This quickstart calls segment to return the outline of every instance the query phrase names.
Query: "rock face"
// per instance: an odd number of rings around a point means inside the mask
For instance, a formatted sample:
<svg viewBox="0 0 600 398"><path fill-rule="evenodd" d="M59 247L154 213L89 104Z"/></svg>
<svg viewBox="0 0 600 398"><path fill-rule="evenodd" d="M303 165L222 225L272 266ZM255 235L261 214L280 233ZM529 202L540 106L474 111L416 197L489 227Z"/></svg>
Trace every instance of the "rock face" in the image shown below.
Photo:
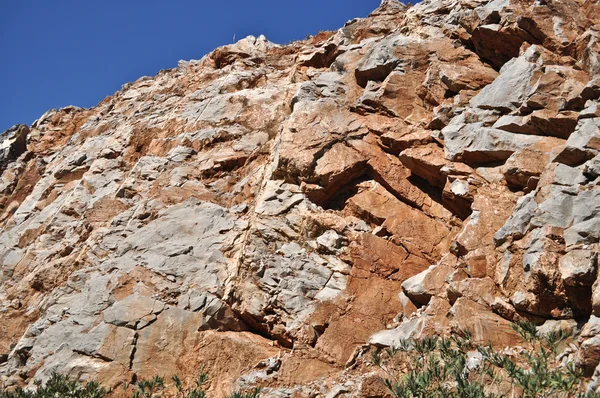
<svg viewBox="0 0 600 398"><path fill-rule="evenodd" d="M600 5L594 0L426 0L412 7L388 0L368 18L349 21L343 28L284 46L254 36L218 49L202 58L129 84L91 110L72 107L47 112L30 127L18 126L0 136L0 379L4 386L26 385L57 370L82 379L97 379L112 386L141 377L175 374L191 377L204 365L211 378L211 393L221 397L236 389L262 385L268 396L377 396L364 345L393 346L404 338L447 333L470 326L477 341L502 347L520 342L509 322L528 318L538 323L574 320L579 326L577 357L591 374L599 362L600 279L597 271L600 236Z"/></svg>
<svg viewBox="0 0 600 398"><path fill-rule="evenodd" d="M16 125L0 135L0 169L3 169L9 163L15 160L23 153L27 150L27 136L29 132L29 128L25 125Z"/></svg>

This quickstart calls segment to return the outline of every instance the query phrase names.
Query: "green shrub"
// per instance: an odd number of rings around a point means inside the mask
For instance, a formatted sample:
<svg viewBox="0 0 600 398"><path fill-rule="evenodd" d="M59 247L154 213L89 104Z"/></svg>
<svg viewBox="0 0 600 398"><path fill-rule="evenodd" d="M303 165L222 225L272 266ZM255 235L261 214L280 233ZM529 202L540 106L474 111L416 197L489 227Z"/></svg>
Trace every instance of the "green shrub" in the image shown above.
<svg viewBox="0 0 600 398"><path fill-rule="evenodd" d="M236 392L230 395L229 398L259 398L261 389L260 388L256 388L250 392L246 393Z"/></svg>
<svg viewBox="0 0 600 398"><path fill-rule="evenodd" d="M0 398L101 398L107 396L111 391L102 387L96 382L83 383L71 380L60 374L54 372L45 384L38 381L34 382L36 388L29 390L18 388L12 392L0 390ZM162 376L155 376L150 379L140 379L133 383L125 383L123 387L124 395L133 398L158 398L165 397L188 398L207 398L205 387L208 381L208 374L202 369L199 375L191 385L186 385L177 374L171 378L172 384L167 384ZM236 392L230 395L229 398L259 398L261 388L257 388L248 393Z"/></svg>
<svg viewBox="0 0 600 398"><path fill-rule="evenodd" d="M10 392L0 391L0 398L54 398L58 397L65 398L100 398L106 396L109 391L96 382L89 382L85 384L70 380L66 377L57 373L52 373L48 381L44 384L38 381L35 382L36 387L33 391L25 390L21 388L17 388L14 392Z"/></svg>
<svg viewBox="0 0 600 398"><path fill-rule="evenodd" d="M372 363L381 368L387 375L382 381L393 396L397 398L412 397L436 397L476 398L504 396L519 397L596 397L597 395L584 394L583 372L572 363L562 364L558 359L558 347L562 341L569 337L569 333L563 331L550 333L544 336L539 336L535 325L525 322L514 324L514 328L531 347L511 355L495 351L491 345L477 346L473 343L471 332L464 330L448 338L429 337L401 341L398 347L373 352Z"/></svg>

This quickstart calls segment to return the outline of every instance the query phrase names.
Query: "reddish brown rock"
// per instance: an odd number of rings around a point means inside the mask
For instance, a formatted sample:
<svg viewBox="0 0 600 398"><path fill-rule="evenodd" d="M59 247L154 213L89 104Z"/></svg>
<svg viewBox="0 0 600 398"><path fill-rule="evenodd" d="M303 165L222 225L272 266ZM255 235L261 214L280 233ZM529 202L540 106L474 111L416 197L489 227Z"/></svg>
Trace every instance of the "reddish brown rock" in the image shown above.
<svg viewBox="0 0 600 398"><path fill-rule="evenodd" d="M368 233L364 233L359 235L358 239L349 245L353 266L352 275L359 278L366 278L373 274L377 275L384 278L402 282L425 269L429 266L429 262L423 258L408 252L401 246L399 246L387 240Z"/></svg>
<svg viewBox="0 0 600 398"><path fill-rule="evenodd" d="M539 177L550 162L554 150L558 151L560 146L565 143L559 139L549 138L517 152L510 157L504 166L504 176L508 185L515 187L523 188L526 192L536 188L539 180Z"/></svg>
<svg viewBox="0 0 600 398"><path fill-rule="evenodd" d="M482 305L461 296L456 302L450 310L450 324L453 328L470 330L473 335L473 340L479 344L491 344L496 347L514 346L522 343L522 338L510 327L511 323L499 316L489 311Z"/></svg>
<svg viewBox="0 0 600 398"><path fill-rule="evenodd" d="M444 157L443 149L434 144L430 144L426 146L415 147L407 149L400 154L399 158L406 167L410 169L412 173L428 181L432 186L443 187L446 181L446 177L440 170L449 163Z"/></svg>
<svg viewBox="0 0 600 398"><path fill-rule="evenodd" d="M72 107L47 112L30 127L7 132L0 142L0 383L7 388L29 385L57 369L72 377L100 380L113 387L136 378L177 373L190 381L205 364L215 397L263 386L264 396L340 396L347 393L383 394L368 358L369 346L397 346L402 339L472 330L477 342L502 346L521 344L509 322L530 318L545 324L587 322L573 349L588 372L597 364L597 326L600 304L597 264L600 224L600 147L598 6L592 1L451 1L425 0L411 7L387 0L367 18L353 20L337 31L327 32L283 46L252 36L218 49L198 61L180 62L177 67L131 83L89 110Z"/></svg>

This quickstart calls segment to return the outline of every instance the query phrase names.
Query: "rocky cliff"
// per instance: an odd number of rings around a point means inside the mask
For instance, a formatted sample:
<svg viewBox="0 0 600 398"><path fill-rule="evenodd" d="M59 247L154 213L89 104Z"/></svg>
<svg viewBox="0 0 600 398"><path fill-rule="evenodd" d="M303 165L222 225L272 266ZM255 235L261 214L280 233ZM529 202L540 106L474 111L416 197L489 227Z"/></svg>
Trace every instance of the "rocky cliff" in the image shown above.
<svg viewBox="0 0 600 398"><path fill-rule="evenodd" d="M91 110L72 107L48 111L30 127L19 125L0 136L0 377L5 387L29 384L55 370L84 380L97 379L110 386L154 374L193 376L203 364L211 377L211 390L217 397L239 388L262 385L266 396L379 396L382 387L365 357L370 346L395 346L401 339L470 328L476 341L503 347L521 342L509 324L525 318L547 329L569 328L577 335L564 357L584 366L590 377L600 360L600 280L597 275L600 228L600 3L596 0L426 0L412 7L386 0L368 18L349 21L343 28L284 46L254 36L218 49L198 61L180 62L177 68L132 82Z"/></svg>

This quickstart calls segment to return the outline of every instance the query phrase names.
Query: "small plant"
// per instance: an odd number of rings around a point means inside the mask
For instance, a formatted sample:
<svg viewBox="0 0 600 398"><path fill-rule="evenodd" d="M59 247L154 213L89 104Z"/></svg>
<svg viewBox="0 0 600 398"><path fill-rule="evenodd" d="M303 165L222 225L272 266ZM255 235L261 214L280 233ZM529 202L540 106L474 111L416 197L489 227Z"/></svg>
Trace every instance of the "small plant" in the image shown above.
<svg viewBox="0 0 600 398"><path fill-rule="evenodd" d="M148 380L141 379L134 384L135 389L132 395L133 398L138 398L143 397L147 398L154 397L160 397L165 389L164 379L159 376L155 376Z"/></svg>
<svg viewBox="0 0 600 398"><path fill-rule="evenodd" d="M126 395L131 389L131 398L159 398L164 396L180 398L206 398L205 386L208 381L208 375L202 367L199 374L190 385L186 385L179 375L175 375L171 377L172 384L167 384L163 377L157 376L147 380L141 379L131 384L125 383L124 388Z"/></svg>
<svg viewBox="0 0 600 398"><path fill-rule="evenodd" d="M519 322L512 327L531 347L513 356L495 351L491 345L479 346L473 343L471 331L462 330L448 338L428 337L421 339L412 339L401 341L396 347L372 353L372 363L382 369L388 375L382 381L394 397L453 398L490 398L507 395L513 397L596 397L597 395L584 394L583 373L573 363L563 364L558 360L558 346L571 335L565 331L552 332L540 337L534 324L527 322Z"/></svg>
<svg viewBox="0 0 600 398"><path fill-rule="evenodd" d="M228 397L229 398L259 398L261 389L260 388L256 388L250 392L244 393L239 392L235 392Z"/></svg>
<svg viewBox="0 0 600 398"><path fill-rule="evenodd" d="M133 383L124 383L122 396L134 398L159 398L163 397L190 398L207 398L205 387L208 381L208 374L202 368L199 374L190 385L186 385L178 374L171 377L172 384L167 384L164 378L160 376L155 376L149 379L140 379ZM36 388L32 390L17 388L14 392L0 391L0 398L102 398L108 395L111 391L102 387L96 382L83 383L70 380L65 376L54 372L45 384L39 381L34 382ZM235 392L227 398L260 398L260 388L256 388L249 393Z"/></svg>
<svg viewBox="0 0 600 398"><path fill-rule="evenodd" d="M100 386L100 384L92 381L85 384L70 380L65 376L58 373L52 373L49 379L45 384L37 379L34 383L36 387L35 390L26 390L18 387L14 392L7 392L0 390L0 398L53 398L57 397L72 398L101 398L106 396L110 391Z"/></svg>
<svg viewBox="0 0 600 398"><path fill-rule="evenodd" d="M177 397L194 398L206 398L206 393L204 390L204 386L208 381L208 374L204 372L204 369L202 369L199 376L194 380L194 385L186 388L181 380L177 374L172 377L174 384L177 391Z"/></svg>

